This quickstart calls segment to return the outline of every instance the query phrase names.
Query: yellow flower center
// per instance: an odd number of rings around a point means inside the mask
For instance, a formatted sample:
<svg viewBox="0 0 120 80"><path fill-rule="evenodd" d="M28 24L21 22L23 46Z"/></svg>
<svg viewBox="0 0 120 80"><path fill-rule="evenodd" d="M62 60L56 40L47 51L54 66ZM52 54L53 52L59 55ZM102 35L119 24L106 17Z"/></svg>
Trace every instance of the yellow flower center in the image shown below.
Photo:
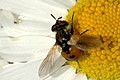
<svg viewBox="0 0 120 80"><path fill-rule="evenodd" d="M78 71L79 72L85 73L86 75L94 80L120 80L120 0L78 0L78 1L75 6L70 9L67 17L67 21L71 23L71 17L73 14L74 11L74 18L73 23L74 21L74 26L75 32L81 33L88 29L90 30L85 33L86 35L95 35L101 37L101 39L103 42L102 46L96 49L92 49L88 51L85 51L84 55L80 56L79 60L78 61L80 65L78 67L78 65L75 61L71 61L70 64L74 66Z"/></svg>

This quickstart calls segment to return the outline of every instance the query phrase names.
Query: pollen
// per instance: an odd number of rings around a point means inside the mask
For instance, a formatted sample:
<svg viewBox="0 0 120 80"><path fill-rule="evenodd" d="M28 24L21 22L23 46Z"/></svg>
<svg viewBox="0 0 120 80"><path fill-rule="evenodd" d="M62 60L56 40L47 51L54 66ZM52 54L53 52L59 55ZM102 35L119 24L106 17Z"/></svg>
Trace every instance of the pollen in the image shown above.
<svg viewBox="0 0 120 80"><path fill-rule="evenodd" d="M89 29L86 33L83 34L87 35L96 36L103 41L100 47L86 51L84 51L84 54L78 59L79 65L74 61L71 61L70 63L78 72L86 74L88 78L92 78L92 80L120 80L120 0L78 0L76 4L70 9L66 18L66 20L70 23L72 22L71 17L73 16L73 12L74 14L73 22L74 30L75 34L80 34L86 30Z"/></svg>

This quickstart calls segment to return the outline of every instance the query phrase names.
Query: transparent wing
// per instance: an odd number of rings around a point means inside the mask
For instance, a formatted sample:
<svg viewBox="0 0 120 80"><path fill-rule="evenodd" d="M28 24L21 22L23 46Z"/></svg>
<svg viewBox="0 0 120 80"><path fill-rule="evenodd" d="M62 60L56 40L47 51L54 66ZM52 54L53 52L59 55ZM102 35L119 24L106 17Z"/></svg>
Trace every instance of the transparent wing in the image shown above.
<svg viewBox="0 0 120 80"><path fill-rule="evenodd" d="M49 74L49 75L53 73L57 70L63 65L65 64L66 60L61 56L61 52L62 50L60 46L56 45L54 45L49 52L47 56L43 61L40 66L38 73L41 78L43 78ZM58 64L58 65L57 66L57 64Z"/></svg>
<svg viewBox="0 0 120 80"><path fill-rule="evenodd" d="M97 48L100 47L101 43L102 43L101 39L100 39L95 36L81 36L79 40L76 44L76 46L82 50L88 50L93 48Z"/></svg>
<svg viewBox="0 0 120 80"><path fill-rule="evenodd" d="M100 47L101 43L102 43L101 39L97 38L99 37L94 36L90 36L84 35L82 36L78 35L80 36L76 35L74 36L72 36L70 41L68 43L72 45L76 45L76 47L80 49L85 51L91 49L95 48Z"/></svg>

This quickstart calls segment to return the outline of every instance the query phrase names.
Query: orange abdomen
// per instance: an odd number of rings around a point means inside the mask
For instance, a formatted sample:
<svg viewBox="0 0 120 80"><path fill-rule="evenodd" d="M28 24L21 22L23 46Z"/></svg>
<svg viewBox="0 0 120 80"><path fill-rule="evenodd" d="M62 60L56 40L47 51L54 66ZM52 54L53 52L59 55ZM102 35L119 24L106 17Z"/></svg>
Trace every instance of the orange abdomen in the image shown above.
<svg viewBox="0 0 120 80"><path fill-rule="evenodd" d="M68 53L62 52L62 56L67 60L71 61L78 60L80 56L83 56L81 55L85 52L77 48L73 45L72 47L71 45L71 48L70 53Z"/></svg>

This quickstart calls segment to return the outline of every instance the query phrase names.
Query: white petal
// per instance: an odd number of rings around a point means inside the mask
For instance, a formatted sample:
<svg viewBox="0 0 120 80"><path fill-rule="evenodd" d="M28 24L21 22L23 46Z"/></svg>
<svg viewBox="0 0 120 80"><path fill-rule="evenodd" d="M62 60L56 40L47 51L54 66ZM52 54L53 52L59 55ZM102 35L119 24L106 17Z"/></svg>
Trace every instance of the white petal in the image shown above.
<svg viewBox="0 0 120 80"><path fill-rule="evenodd" d="M0 47L0 54L1 52L0 56L4 59L10 61L24 61L29 60L36 57L43 57L41 56L45 57L47 54L49 50L52 46L53 45L55 40L53 39L48 38L50 37L45 37L33 36L30 36L26 37L22 37L13 39L15 38L1 38L0 43L1 44Z"/></svg>
<svg viewBox="0 0 120 80"><path fill-rule="evenodd" d="M46 36L54 33L51 31L51 29L52 23L47 22L49 23L42 21L30 21L26 20L28 21L22 21L22 23L15 25L15 24L11 26L7 27L6 28L4 24L3 27L4 28L0 31L2 31L3 30L4 32L3 31L4 35L3 35L2 34L2 32L1 33L0 37L1 36L4 36L6 35L7 36L17 37L22 36L31 36L35 35L38 36L42 35Z"/></svg>
<svg viewBox="0 0 120 80"><path fill-rule="evenodd" d="M39 78L38 73L39 66L41 62L41 60L34 60L36 61L27 62L29 63L19 64L15 64L7 67L2 70L1 71L0 76L0 80L43 80ZM58 74L59 72L58 76L54 74L53 73L52 77L49 77L45 80L63 80L64 77L66 80L71 80L71 76L74 74L75 70L75 69L68 67L70 66L66 66L58 70Z"/></svg>
<svg viewBox="0 0 120 80"><path fill-rule="evenodd" d="M40 60L35 60L27 63L21 64L15 64L7 67L2 70L1 71L0 76L0 80L43 80L39 78L38 74L39 66L42 60L38 59ZM75 71L77 71L69 66L64 66L62 67L57 71L55 73L51 75L47 78L44 80L64 80L62 79L69 80L87 80L85 77L85 75L75 74Z"/></svg>
<svg viewBox="0 0 120 80"><path fill-rule="evenodd" d="M33 18L37 20L42 20L44 17L44 19L48 19L50 20L52 19L50 15L51 13L55 15L57 17L61 16L65 17L66 13L67 15L67 10L65 7L64 9L59 7L59 6L57 7L53 5L51 5L47 4L50 2L48 0L48 3L42 2L44 1L38 0L31 0L27 1L23 0L15 1L17 0L1 0L0 4L0 8L3 9L8 10L17 14L21 16L28 17L33 19ZM52 2L54 2L53 0Z"/></svg>
<svg viewBox="0 0 120 80"><path fill-rule="evenodd" d="M0 22L2 26L8 27L14 24L14 17L12 13L8 11L2 10L0 12Z"/></svg>
<svg viewBox="0 0 120 80"><path fill-rule="evenodd" d="M40 79L39 78L38 73L38 69L41 62L41 60L35 60L37 61L28 62L30 63L21 64L17 64L9 66L2 70L1 71L0 76L0 80L39 80L37 79L42 80Z"/></svg>
<svg viewBox="0 0 120 80"><path fill-rule="evenodd" d="M54 23L48 20L39 21L27 20L22 20L22 22L18 24L14 24L15 18L13 14L14 13L12 13L8 11L2 10L0 16L0 24L2 25L2 29L0 29L0 36L9 36L16 37L26 35L48 35L49 34L50 36L51 32L52 34L51 27Z"/></svg>
<svg viewBox="0 0 120 80"><path fill-rule="evenodd" d="M50 5L52 5L56 7L65 9L69 9L77 2L74 0L39 0L46 3Z"/></svg>
<svg viewBox="0 0 120 80"><path fill-rule="evenodd" d="M38 21L25 20L21 22L23 23L18 24L14 24L14 18L12 13L8 11L2 10L0 16L0 22L3 27L4 28L0 29L0 52L1 52L0 56L4 59L10 61L24 61L28 60L37 56L40 57L39 55L43 54L43 56L47 54L49 49L50 49L50 48L54 43L55 39L53 39L49 37L47 37L48 33L50 35L52 33L50 29L52 27L48 25L50 24L45 24L48 22L40 21L42 22Z"/></svg>
<svg viewBox="0 0 120 80"><path fill-rule="evenodd" d="M74 75L73 79L70 80L88 80L86 75L82 73L78 73Z"/></svg>
<svg viewBox="0 0 120 80"><path fill-rule="evenodd" d="M65 80L63 79L67 80L71 80L71 79L75 73L75 69L70 66L66 66L62 67L60 70L56 71L59 73L55 73L58 75L56 77L52 77L54 78L50 80ZM61 75L61 73L62 73L62 74Z"/></svg>
<svg viewBox="0 0 120 80"><path fill-rule="evenodd" d="M0 69L2 69L6 64L7 66L8 62L4 60L0 59Z"/></svg>

